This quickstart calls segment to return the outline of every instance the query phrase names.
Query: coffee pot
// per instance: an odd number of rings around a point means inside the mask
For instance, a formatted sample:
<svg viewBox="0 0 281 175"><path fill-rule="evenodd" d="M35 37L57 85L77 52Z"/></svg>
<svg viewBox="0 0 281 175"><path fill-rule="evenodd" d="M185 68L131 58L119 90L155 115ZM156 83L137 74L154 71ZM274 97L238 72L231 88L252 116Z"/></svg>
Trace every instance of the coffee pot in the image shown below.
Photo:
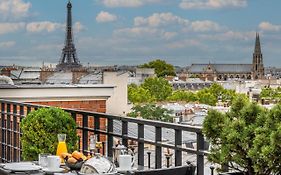
<svg viewBox="0 0 281 175"><path fill-rule="evenodd" d="M118 168L120 165L120 155L121 157L126 156L126 155L131 157L131 166L135 165L134 164L134 155L129 153L129 152L126 146L122 145L119 141L114 148L113 146L113 161ZM123 160L122 158L121 161Z"/></svg>

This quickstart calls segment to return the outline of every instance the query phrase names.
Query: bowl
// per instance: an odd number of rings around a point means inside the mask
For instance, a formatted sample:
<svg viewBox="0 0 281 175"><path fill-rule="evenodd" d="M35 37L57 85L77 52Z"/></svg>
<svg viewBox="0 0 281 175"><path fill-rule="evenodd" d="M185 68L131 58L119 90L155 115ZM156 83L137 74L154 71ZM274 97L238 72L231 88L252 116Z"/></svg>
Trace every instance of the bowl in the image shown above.
<svg viewBox="0 0 281 175"><path fill-rule="evenodd" d="M66 160L65 165L71 170L78 170L79 171L84 163L84 161L77 161L77 162L73 164L74 163L68 163Z"/></svg>

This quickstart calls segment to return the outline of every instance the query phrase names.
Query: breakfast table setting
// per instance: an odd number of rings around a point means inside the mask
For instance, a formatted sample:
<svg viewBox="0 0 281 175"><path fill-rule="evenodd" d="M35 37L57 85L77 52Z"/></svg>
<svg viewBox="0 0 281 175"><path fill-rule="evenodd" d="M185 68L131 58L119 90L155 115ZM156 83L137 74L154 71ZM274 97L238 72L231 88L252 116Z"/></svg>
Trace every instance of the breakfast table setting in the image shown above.
<svg viewBox="0 0 281 175"><path fill-rule="evenodd" d="M3 175L28 175L26 174L33 175L94 175L98 174L115 175L126 175L135 174L133 173L138 170L142 170L146 167L141 166L133 167L127 167L123 165L121 160L121 166L116 167L116 165L112 162L113 158L108 158L98 155L91 158L81 164L70 165L66 163L63 164L59 162L60 158L59 156L51 155L46 157L48 163L42 166L42 162L35 161L33 162L16 162L12 163L0 164L0 174Z"/></svg>
<svg viewBox="0 0 281 175"><path fill-rule="evenodd" d="M135 159L134 153L129 151L129 149L120 143L120 142L113 147L113 157L106 157L100 154L97 150L102 149L102 143L96 141L95 137L90 137L90 146L89 144L90 152L87 156L82 153L78 151L73 151L72 153L68 153L67 146L65 142L66 138L66 134L58 134L58 143L56 155L48 154L50 153L42 153L38 154L38 161L30 161L14 162L10 163L0 164L0 175L20 175L24 174L37 175L82 175L101 174L112 175L125 174L127 175L132 174L139 169L142 170L145 168L142 166L134 166Z"/></svg>

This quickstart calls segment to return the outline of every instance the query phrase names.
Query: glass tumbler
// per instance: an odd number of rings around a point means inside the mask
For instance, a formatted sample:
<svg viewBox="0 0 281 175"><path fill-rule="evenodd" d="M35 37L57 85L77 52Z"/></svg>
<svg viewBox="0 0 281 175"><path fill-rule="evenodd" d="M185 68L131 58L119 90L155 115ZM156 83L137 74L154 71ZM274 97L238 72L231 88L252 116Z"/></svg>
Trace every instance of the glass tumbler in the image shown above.
<svg viewBox="0 0 281 175"><path fill-rule="evenodd" d="M48 156L52 155L48 153L41 153L43 154L39 154L38 158L38 162L39 166L44 167L42 168L46 168L48 165Z"/></svg>

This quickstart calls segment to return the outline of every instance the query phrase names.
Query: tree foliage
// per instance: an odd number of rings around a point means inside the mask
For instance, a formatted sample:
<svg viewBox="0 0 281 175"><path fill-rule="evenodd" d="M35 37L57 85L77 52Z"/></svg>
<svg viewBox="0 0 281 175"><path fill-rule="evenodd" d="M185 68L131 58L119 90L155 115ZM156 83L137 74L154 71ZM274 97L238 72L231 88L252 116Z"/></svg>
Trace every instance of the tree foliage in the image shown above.
<svg viewBox="0 0 281 175"><path fill-rule="evenodd" d="M258 175L281 174L281 157L280 159L281 151L281 109L281 105L278 105L269 111L260 106L255 103L251 103L245 98L239 95L234 101L230 110L230 111L224 114L214 110L210 110L203 124L203 131L205 135L210 141L212 146L210 155L208 157L211 161L220 164L229 164L230 167L237 170L246 171L251 175Z"/></svg>
<svg viewBox="0 0 281 175"><path fill-rule="evenodd" d="M168 81L163 78L159 78L155 77L153 78L149 78L145 79L144 83L139 86L133 84L128 86L128 97L131 102L135 104L146 103L148 103L158 101L158 102L166 100L172 93L172 88Z"/></svg>
<svg viewBox="0 0 281 175"><path fill-rule="evenodd" d="M168 97L168 100L172 101L176 101L195 102L199 102L203 104L207 104L213 106L215 106L219 100L223 102L227 102L231 104L231 103L236 95L235 91L231 90L224 89L221 85L214 83L216 84L212 84L209 88L205 88L196 92L192 92L187 90L179 90L173 91L172 95Z"/></svg>
<svg viewBox="0 0 281 175"><path fill-rule="evenodd" d="M154 102L156 99L155 98L148 89L144 89L143 87L139 87L133 84L128 86L128 97L129 101L133 102L134 103L141 103Z"/></svg>
<svg viewBox="0 0 281 175"><path fill-rule="evenodd" d="M172 122L173 120L172 116L171 115L171 111L170 111L166 109L156 105L157 104L153 104L149 103L151 104L141 105L137 105L131 109L133 110L132 112L128 114L128 116L133 117L138 117L140 114L140 117L145 118L143 119L155 120L167 122Z"/></svg>
<svg viewBox="0 0 281 175"><path fill-rule="evenodd" d="M50 153L54 155L56 152L58 141L57 134L66 134L67 136L66 140L68 151L72 152L77 149L78 144L78 137L76 131L76 124L74 120L70 115L70 114L58 108L42 108L35 111L30 112L21 122L21 129L23 133L21 140L23 152L22 151L22 156L24 160L38 160L38 154L43 153Z"/></svg>
<svg viewBox="0 0 281 175"><path fill-rule="evenodd" d="M152 61L139 66L139 67L144 68L154 68L155 70L155 74L156 72L157 77L174 76L176 75L175 72L174 66L165 62L166 61L158 59L153 61Z"/></svg>
<svg viewBox="0 0 281 175"><path fill-rule="evenodd" d="M214 94L207 89L203 89L203 90L197 92L197 95L196 93L198 101L203 104L207 104L213 106L215 106L218 100Z"/></svg>
<svg viewBox="0 0 281 175"><path fill-rule="evenodd" d="M197 101L197 98L196 93L194 93L190 91L180 90L175 90L177 91L173 91L172 95L167 98L167 100L172 101L177 101L192 102Z"/></svg>
<svg viewBox="0 0 281 175"><path fill-rule="evenodd" d="M233 90L229 90L225 89L220 85L216 84L212 84L209 88L205 88L196 92L185 90L175 90L174 92L168 81L162 78L156 78L150 78L146 79L144 83L141 86L131 85L128 88L128 97L130 101L136 104L137 103L159 102L164 101L172 101L195 102L201 102L199 103L215 106L219 100L223 102L227 102L231 104L236 94Z"/></svg>
<svg viewBox="0 0 281 175"><path fill-rule="evenodd" d="M168 81L163 78L159 78L155 77L156 78L149 78L145 79L144 83L140 86L143 88L147 90L154 96L157 101L163 101L167 99L172 93L173 90L171 85L170 85Z"/></svg>
<svg viewBox="0 0 281 175"><path fill-rule="evenodd" d="M275 89L274 89L270 87L266 87L264 88L263 88L260 94L261 99L264 99L273 101L280 102L281 98L281 88L279 87Z"/></svg>

